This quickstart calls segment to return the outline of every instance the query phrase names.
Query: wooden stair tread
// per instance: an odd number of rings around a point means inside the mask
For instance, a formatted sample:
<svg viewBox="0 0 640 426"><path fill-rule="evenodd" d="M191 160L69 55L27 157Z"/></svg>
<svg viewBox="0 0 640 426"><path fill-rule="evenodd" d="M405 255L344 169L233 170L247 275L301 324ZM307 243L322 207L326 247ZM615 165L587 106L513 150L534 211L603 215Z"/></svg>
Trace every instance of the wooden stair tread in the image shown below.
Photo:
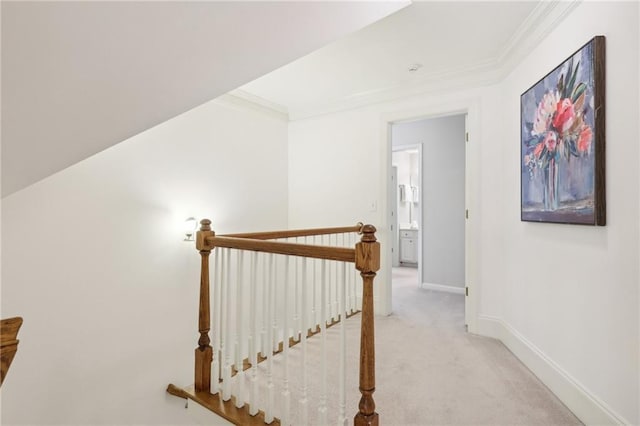
<svg viewBox="0 0 640 426"><path fill-rule="evenodd" d="M195 392L194 385L183 388L170 384L167 389L167 392L175 396L193 400L216 414L237 425L264 425L264 412L260 411L254 416L249 415L249 405L247 404L241 408L235 407L235 396L232 396L230 400L225 402L220 398L220 394L212 394L208 392ZM321 333L321 326L316 324L315 329L307 329L307 338L311 338L320 333ZM339 314L337 319L325 324L327 329L342 322ZM300 343L300 339L289 338L289 347L291 348ZM252 367L248 359L244 359L242 368L244 372ZM273 355L280 354L283 350L284 343L281 341L278 346L278 350L272 352ZM346 315L346 319L361 313L361 310L353 310ZM267 358L258 353L257 355L258 363L264 362ZM234 363L232 366L232 377L239 373ZM280 425L279 419L275 418L271 425Z"/></svg>
<svg viewBox="0 0 640 426"><path fill-rule="evenodd" d="M167 392L175 396L193 400L199 404L232 423L238 425L257 426L266 424L264 420L264 411L259 411L257 415L253 416L249 414L249 405L245 404L242 408L235 407L235 396L228 401L223 401L219 393L213 394L206 392L195 392L194 387L190 386L184 388L180 388L172 384L167 387ZM276 426L280 425L280 420L274 417L274 421L269 425Z"/></svg>
<svg viewBox="0 0 640 426"><path fill-rule="evenodd" d="M317 334L321 333L321 326L316 324L315 329L307 329L307 338L311 338ZM330 322L326 323L326 328L328 329L340 323L341 319L341 315L338 315L338 319ZM248 358L243 359L243 365L242 370L245 371L251 369L251 364ZM289 348L292 348L301 342L301 340L290 337L289 340ZM272 352L274 356L282 353L284 344L281 340L278 344L278 349ZM268 358L257 352L256 357L259 364L267 360ZM360 310L353 310L348 314L346 316L346 320L360 313ZM238 373L238 369L235 364L232 364L232 378Z"/></svg>

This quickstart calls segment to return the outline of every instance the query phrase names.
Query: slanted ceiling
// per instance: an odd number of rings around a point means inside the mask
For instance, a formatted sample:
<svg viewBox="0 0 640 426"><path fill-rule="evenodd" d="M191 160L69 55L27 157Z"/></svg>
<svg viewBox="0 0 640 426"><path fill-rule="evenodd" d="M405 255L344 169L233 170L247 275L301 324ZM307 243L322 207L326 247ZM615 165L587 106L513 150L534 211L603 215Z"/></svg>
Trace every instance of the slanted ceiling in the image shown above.
<svg viewBox="0 0 640 426"><path fill-rule="evenodd" d="M2 197L6 196L147 129L231 90L314 50L346 34L359 29L405 6L407 1L369 2L16 2L2 1Z"/></svg>

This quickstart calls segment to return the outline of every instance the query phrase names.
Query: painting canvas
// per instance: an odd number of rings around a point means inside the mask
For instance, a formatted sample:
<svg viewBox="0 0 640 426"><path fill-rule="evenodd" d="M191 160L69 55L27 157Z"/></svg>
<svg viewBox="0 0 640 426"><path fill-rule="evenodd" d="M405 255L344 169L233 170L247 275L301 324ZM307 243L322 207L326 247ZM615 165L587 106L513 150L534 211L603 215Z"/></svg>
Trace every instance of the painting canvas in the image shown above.
<svg viewBox="0 0 640 426"><path fill-rule="evenodd" d="M599 225L605 225L605 187L604 176L605 118L604 103L605 63L604 36L597 36L590 41L521 95L521 220L525 221Z"/></svg>

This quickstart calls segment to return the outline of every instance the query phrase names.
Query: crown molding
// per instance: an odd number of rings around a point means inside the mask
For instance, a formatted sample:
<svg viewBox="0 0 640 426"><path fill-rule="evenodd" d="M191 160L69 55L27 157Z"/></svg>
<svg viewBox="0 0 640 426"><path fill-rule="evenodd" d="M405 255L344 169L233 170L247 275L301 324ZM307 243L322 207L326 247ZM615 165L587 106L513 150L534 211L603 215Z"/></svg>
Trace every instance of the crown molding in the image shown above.
<svg viewBox="0 0 640 426"><path fill-rule="evenodd" d="M507 76L528 53L537 45L573 11L583 0L578 0L570 1L555 0L551 1L544 1L539 4L525 20L511 38L505 47L502 54L495 60L500 69L499 75L501 79Z"/></svg>
<svg viewBox="0 0 640 426"><path fill-rule="evenodd" d="M542 40L567 16L580 4L581 0L573 1L554 0L540 2L518 28L497 57L470 66L450 69L442 72L427 74L421 79L410 84L400 85L377 89L319 103L291 106L288 111L289 120L293 121L362 107L373 104L387 102L412 96L487 86L498 83L504 79L527 54L534 47Z"/></svg>
<svg viewBox="0 0 640 426"><path fill-rule="evenodd" d="M418 84L413 84L385 89L381 89L355 95L336 101L329 101L308 106L291 108L289 114L290 122L348 110L365 107L376 104L428 94L434 94L487 86L495 83L498 79L497 70L485 64L474 67L466 67L462 70L457 70L434 74L428 79L424 79Z"/></svg>
<svg viewBox="0 0 640 426"><path fill-rule="evenodd" d="M254 110L283 120L290 121L289 113L286 107L240 89L235 89L217 98L220 101Z"/></svg>

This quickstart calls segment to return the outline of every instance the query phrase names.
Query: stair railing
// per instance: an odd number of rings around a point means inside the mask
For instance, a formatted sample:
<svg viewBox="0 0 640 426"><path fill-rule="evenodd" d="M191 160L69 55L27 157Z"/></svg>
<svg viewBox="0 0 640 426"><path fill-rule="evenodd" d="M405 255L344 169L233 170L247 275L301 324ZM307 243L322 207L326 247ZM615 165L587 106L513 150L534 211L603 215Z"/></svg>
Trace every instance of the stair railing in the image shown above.
<svg viewBox="0 0 640 426"><path fill-rule="evenodd" d="M359 381L360 401L354 420L355 425L378 425L373 394L375 390L375 375L373 282L380 265L380 247L375 236L375 226L361 224L345 227L237 234L216 236L209 220L204 219L196 236L196 246L201 256L201 270L198 327L199 337L195 355L195 380L193 388L182 389L170 384L167 392L197 402L237 424L289 424L293 389L289 367L289 349L300 343L302 370L297 401L293 401L298 410L297 423L310 424L307 363L307 338L318 333L321 340L321 387L317 412L318 423L327 425L327 328L340 323L340 334L338 425L346 425L346 342L345 319L358 312L361 305ZM281 390L275 391L274 357L277 353L284 357ZM261 390L258 381L258 363L266 361L266 388ZM361 301L356 296L356 275L359 270L363 283ZM213 304L210 292L210 256L213 250ZM281 408L281 420L274 416L276 396ZM352 262L355 266L351 273L346 266ZM356 234L363 235L356 243Z"/></svg>

